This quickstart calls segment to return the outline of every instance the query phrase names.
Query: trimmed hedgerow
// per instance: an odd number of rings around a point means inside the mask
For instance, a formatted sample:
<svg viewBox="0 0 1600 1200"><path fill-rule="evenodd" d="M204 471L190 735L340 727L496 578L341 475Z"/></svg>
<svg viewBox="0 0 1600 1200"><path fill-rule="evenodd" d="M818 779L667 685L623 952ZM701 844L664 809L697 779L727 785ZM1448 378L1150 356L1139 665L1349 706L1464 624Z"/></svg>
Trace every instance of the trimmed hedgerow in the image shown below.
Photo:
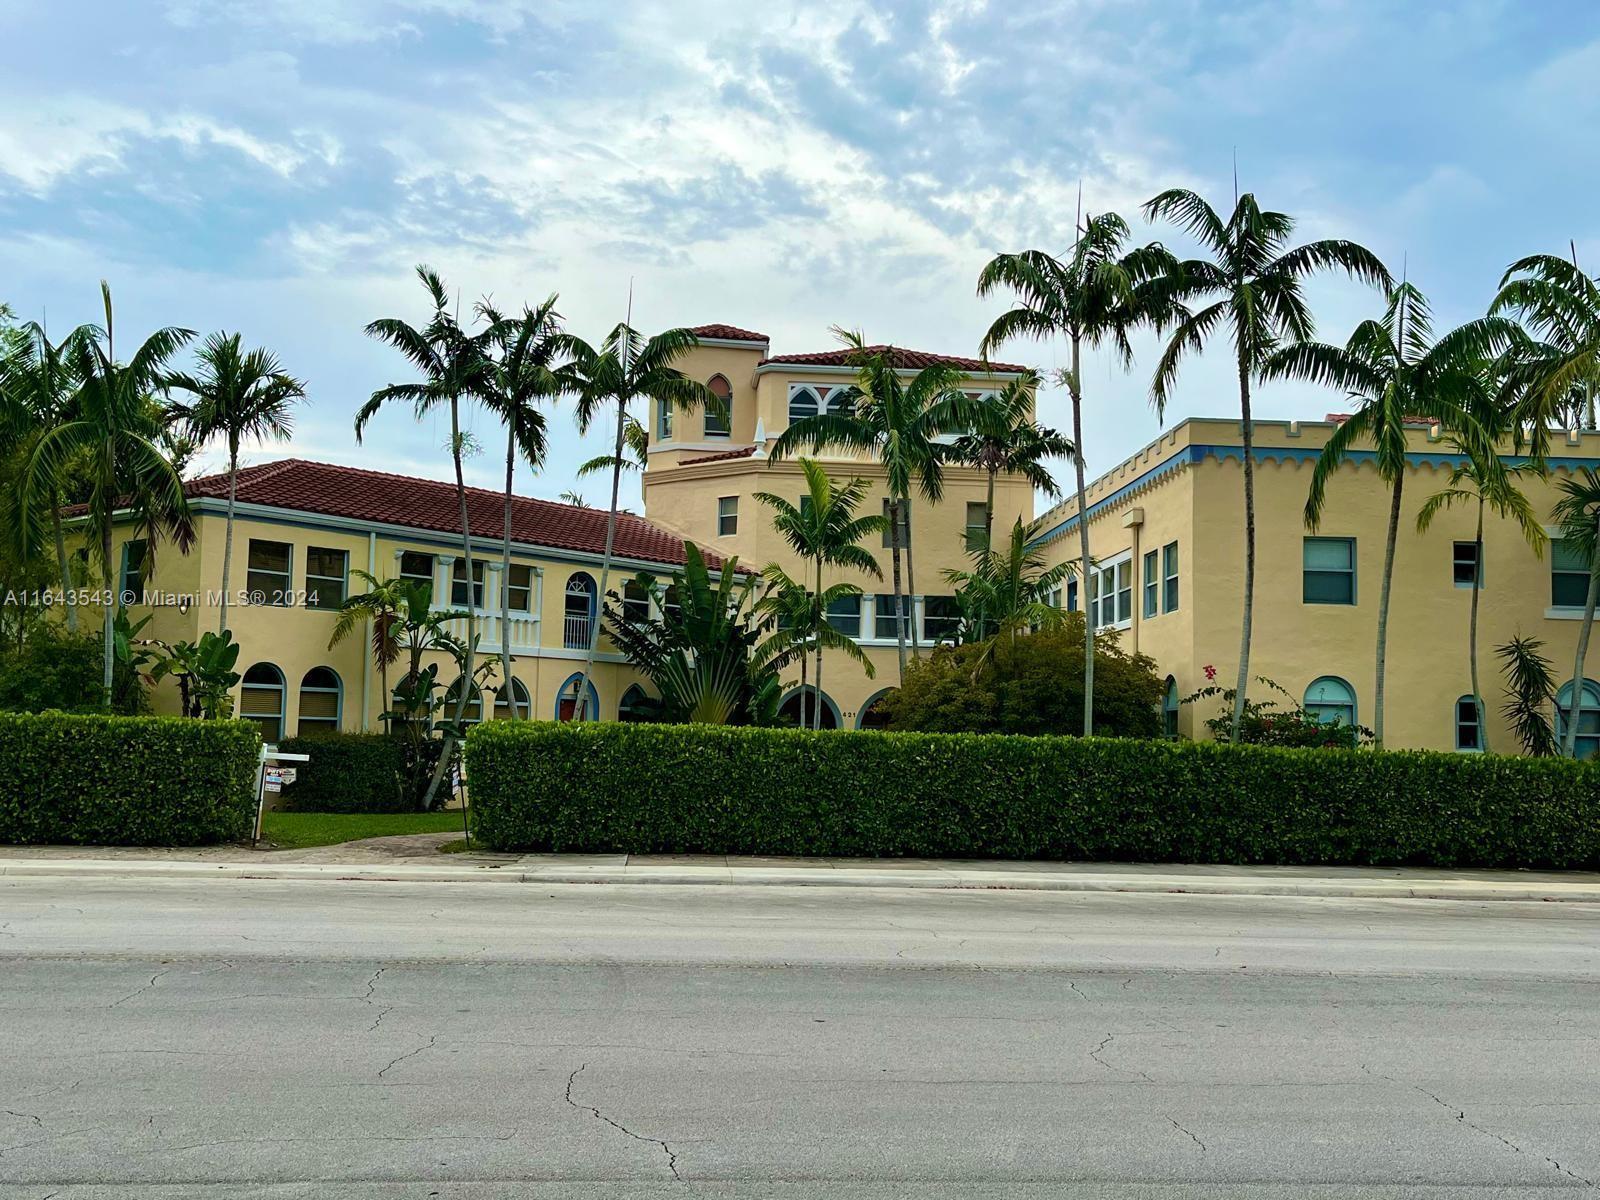
<svg viewBox="0 0 1600 1200"><path fill-rule="evenodd" d="M467 742L475 836L497 849L648 853L653 852L1313 864L1600 868L1600 767L1570 761L1401 751L1360 753L1180 742L996 735L833 732L694 726L501 722L475 727Z"/></svg>
<svg viewBox="0 0 1600 1200"><path fill-rule="evenodd" d="M333 733L289 738L279 744L281 752L307 754L311 761L297 765L296 781L282 789L284 806L292 811L334 813L389 813L413 810L416 806L402 785L404 754L400 738L382 733Z"/></svg>
<svg viewBox="0 0 1600 1200"><path fill-rule="evenodd" d="M48 712L39 714L0 713L0 842L15 844L197 845L248 837L255 811L255 778L261 741L255 726L243 721L201 721L171 717L119 717Z"/></svg>

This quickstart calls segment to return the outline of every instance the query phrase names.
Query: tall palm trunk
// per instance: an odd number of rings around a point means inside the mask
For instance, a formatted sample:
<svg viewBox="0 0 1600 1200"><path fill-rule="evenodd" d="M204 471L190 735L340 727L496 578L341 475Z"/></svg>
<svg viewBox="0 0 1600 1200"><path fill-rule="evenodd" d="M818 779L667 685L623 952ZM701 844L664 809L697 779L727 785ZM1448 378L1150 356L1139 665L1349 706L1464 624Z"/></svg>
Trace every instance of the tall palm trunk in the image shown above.
<svg viewBox="0 0 1600 1200"><path fill-rule="evenodd" d="M1388 617L1399 522L1401 511L1404 476L1403 472L1397 476L1392 488L1391 505L1386 539L1384 563L1381 584L1377 628L1375 662L1376 670L1374 716L1374 749L1382 750L1384 738L1386 654Z"/></svg>
<svg viewBox="0 0 1600 1200"><path fill-rule="evenodd" d="M900 682L903 686L906 666L905 625L902 591L900 532L900 502L896 499L890 503L892 576L892 585L896 622L896 638Z"/></svg>
<svg viewBox="0 0 1600 1200"><path fill-rule="evenodd" d="M822 603L822 557L816 558L817 636L815 685L817 692L814 717L814 730L821 731L821 715L823 703L822 694L823 655L822 628L826 620L826 613Z"/></svg>
<svg viewBox="0 0 1600 1200"><path fill-rule="evenodd" d="M983 550L987 551L993 546L992 533L994 519L996 484L998 468L991 463L988 470L986 503L985 510L984 543Z"/></svg>
<svg viewBox="0 0 1600 1200"><path fill-rule="evenodd" d="M512 679L512 661L509 646L509 584L511 564L511 533L516 437L516 418L512 417L508 422L508 435L503 523L502 564L500 592L501 628L501 658L503 685L506 691L508 710L511 719L515 721L519 717Z"/></svg>
<svg viewBox="0 0 1600 1200"><path fill-rule="evenodd" d="M1253 426L1251 414L1250 371L1246 358L1241 354L1238 364L1241 406L1245 523L1245 566L1244 570L1241 643L1234 709L1230 729L1230 741L1236 744L1246 703L1251 642L1256 558L1256 540L1253 453Z"/></svg>
<svg viewBox="0 0 1600 1200"><path fill-rule="evenodd" d="M114 621L118 600L118 581L112 562L112 536L110 514L107 513L102 524L101 545L100 549L106 575L105 598L106 602L103 606L103 686L106 708L111 710L113 695L114 635Z"/></svg>
<svg viewBox="0 0 1600 1200"><path fill-rule="evenodd" d="M913 660L920 660L920 638L917 608L917 592L915 583L913 549L913 536L910 497L902 497L903 514L905 530L906 585L909 594L910 640Z"/></svg>
<svg viewBox="0 0 1600 1200"><path fill-rule="evenodd" d="M1586 654L1597 606L1600 601L1600 518L1597 518L1596 527L1597 545L1591 558L1589 583L1583 619L1579 631L1563 747L1563 755L1574 758L1578 722L1582 701Z"/></svg>
<svg viewBox="0 0 1600 1200"><path fill-rule="evenodd" d="M466 649L453 720L458 726L464 717L473 681L476 646L476 607L474 603L474 565L462 460L459 421L459 395L452 395L450 404L452 453L461 525L467 600L465 611L467 623ZM454 735L447 732L439 761L435 768L423 804L424 810L431 810L439 787L453 763L456 741ZM453 592L453 580L446 578L446 588Z"/></svg>
<svg viewBox="0 0 1600 1200"><path fill-rule="evenodd" d="M1484 503L1481 493L1478 500L1477 526L1475 538L1475 561L1473 591L1470 606L1469 631L1469 674L1477 718L1479 749L1486 754L1490 751L1485 708L1479 685L1477 640L1479 606L1483 569L1483 527Z"/></svg>
<svg viewBox="0 0 1600 1200"><path fill-rule="evenodd" d="M70 594L73 589L60 512L59 494L51 499L54 538L58 569L61 579L68 632L75 635L78 629L78 623L76 606Z"/></svg>
<svg viewBox="0 0 1600 1200"><path fill-rule="evenodd" d="M799 727L803 729L807 728L809 723L807 703L808 703L807 673L809 662L809 654L802 648L800 659L801 676L800 685L800 720Z"/></svg>
<svg viewBox="0 0 1600 1200"><path fill-rule="evenodd" d="M1082 417L1081 382L1079 377L1080 357L1080 342L1076 334L1072 340L1072 377L1069 392L1072 408L1074 454L1073 458L1076 480L1080 559L1080 598L1085 618L1083 724L1083 736L1093 736L1095 644L1095 606L1091 601L1088 589L1091 585L1091 559L1087 507L1085 462L1082 450Z"/></svg>
<svg viewBox="0 0 1600 1200"><path fill-rule="evenodd" d="M238 440L235 435L229 434L229 488L226 521L224 555L221 584L221 592L218 631L219 635L227 630L227 614L230 580L235 516Z"/></svg>
<svg viewBox="0 0 1600 1200"><path fill-rule="evenodd" d="M618 417L612 464L612 485L600 582L589 634L589 644L583 672L579 682L579 693L575 705L575 719L580 722L586 719L588 695L591 677L593 673L600 630L599 614L603 604L612 563L619 504L620 481L625 443L626 419L626 399L618 395ZM626 339L624 339L623 368L626 373Z"/></svg>

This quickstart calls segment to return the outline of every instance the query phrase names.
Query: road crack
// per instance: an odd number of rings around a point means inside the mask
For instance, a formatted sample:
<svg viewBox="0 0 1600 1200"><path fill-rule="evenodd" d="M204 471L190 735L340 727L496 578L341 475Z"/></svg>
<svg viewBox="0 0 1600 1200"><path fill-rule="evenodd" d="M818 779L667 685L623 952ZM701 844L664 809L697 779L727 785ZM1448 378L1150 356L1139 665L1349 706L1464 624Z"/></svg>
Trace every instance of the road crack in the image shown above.
<svg viewBox="0 0 1600 1200"><path fill-rule="evenodd" d="M667 1165L674 1179L680 1182L688 1182L678 1169L677 1161L678 1157L666 1141L642 1136L632 1131L603 1113L596 1107L579 1103L573 1099L573 1091L577 1077L587 1068L588 1063L583 1063L569 1075L565 1093L565 1100L570 1106L588 1113L630 1138L643 1143L659 1147L667 1157Z"/></svg>
<svg viewBox="0 0 1600 1200"><path fill-rule="evenodd" d="M377 1077L381 1078L390 1070L400 1063L414 1057L431 1048L436 1044L438 1035L431 1035L426 1042L412 1050L393 1059L384 1067L377 1072Z"/></svg>
<svg viewBox="0 0 1600 1200"><path fill-rule="evenodd" d="M1166 1118L1173 1127L1187 1136L1199 1149L1202 1154L1206 1153L1207 1149L1206 1145L1191 1131L1169 1116Z"/></svg>
<svg viewBox="0 0 1600 1200"><path fill-rule="evenodd" d="M124 996L106 1007L115 1008L155 987L158 980L166 974L170 973L173 968L168 968L157 972L152 975L148 984L142 985L134 991Z"/></svg>

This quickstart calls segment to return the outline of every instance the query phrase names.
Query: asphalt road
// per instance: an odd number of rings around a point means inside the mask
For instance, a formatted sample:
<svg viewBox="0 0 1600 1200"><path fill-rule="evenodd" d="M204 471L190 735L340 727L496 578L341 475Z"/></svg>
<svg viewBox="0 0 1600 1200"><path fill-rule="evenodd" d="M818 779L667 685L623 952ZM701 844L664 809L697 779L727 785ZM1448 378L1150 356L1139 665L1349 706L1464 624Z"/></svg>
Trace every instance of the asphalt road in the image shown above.
<svg viewBox="0 0 1600 1200"><path fill-rule="evenodd" d="M692 1197L1383 1197L1538 1197L1598 1190L1600 1162L1600 908L1578 905L828 889L148 881L0 879L0 1197Z"/></svg>

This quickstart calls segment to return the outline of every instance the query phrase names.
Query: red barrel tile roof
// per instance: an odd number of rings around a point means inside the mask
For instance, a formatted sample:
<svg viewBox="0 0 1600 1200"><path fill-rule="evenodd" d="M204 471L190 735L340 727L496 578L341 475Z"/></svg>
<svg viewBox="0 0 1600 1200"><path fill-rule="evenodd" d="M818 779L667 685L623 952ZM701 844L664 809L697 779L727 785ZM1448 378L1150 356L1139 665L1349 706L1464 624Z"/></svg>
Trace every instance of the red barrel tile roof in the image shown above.
<svg viewBox="0 0 1600 1200"><path fill-rule="evenodd" d="M713 323L690 328L690 332L701 338L768 343L769 339L765 334L722 323Z"/></svg>
<svg viewBox="0 0 1600 1200"><path fill-rule="evenodd" d="M240 469L237 482L237 502L460 535L459 505L454 484L299 459L288 459ZM518 543L601 555L604 551L607 511L514 496L511 523L512 539ZM685 559L682 538L638 516L621 512L616 525L615 554L622 558L681 565ZM503 536L504 493L469 487L467 497L469 521L474 536L498 539ZM190 498L227 498L228 484L226 473L192 479L184 489ZM706 564L715 569L723 563L720 556L705 551Z"/></svg>
<svg viewBox="0 0 1600 1200"><path fill-rule="evenodd" d="M934 364L948 365L973 374L996 373L1022 373L1030 368L1021 365L975 359L892 347L892 361L896 367L903 370L918 370ZM811 353L770 356L762 360L759 366L777 365L852 366L852 357L860 353L852 348L842 348L835 350ZM891 348L882 345L865 347L865 352L875 354Z"/></svg>

